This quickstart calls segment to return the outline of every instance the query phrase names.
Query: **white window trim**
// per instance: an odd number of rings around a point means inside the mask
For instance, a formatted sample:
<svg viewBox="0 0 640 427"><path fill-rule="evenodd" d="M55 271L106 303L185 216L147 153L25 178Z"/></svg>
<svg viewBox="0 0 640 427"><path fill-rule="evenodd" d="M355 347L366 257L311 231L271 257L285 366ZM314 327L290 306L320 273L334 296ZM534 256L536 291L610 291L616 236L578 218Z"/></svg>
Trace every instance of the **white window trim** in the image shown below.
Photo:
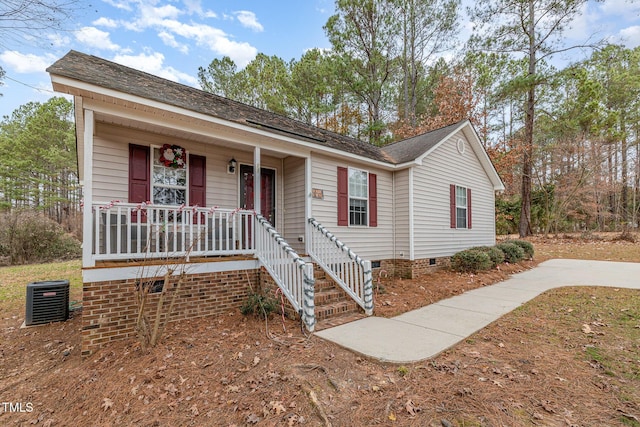
<svg viewBox="0 0 640 427"><path fill-rule="evenodd" d="M189 201L189 151L185 150L185 156L186 160L185 167L186 174L185 175L185 186L169 185L157 185L157 187L175 189L185 189L185 206L190 206ZM155 145L150 145L150 189L149 200L153 203L154 188L156 187L154 180L154 163L155 157L154 153L155 149L159 149L163 146ZM179 205L160 205L163 206L181 206Z"/></svg>
<svg viewBox="0 0 640 427"><path fill-rule="evenodd" d="M469 229L468 224L468 187L456 185L455 188L455 201L456 217L455 215L456 221L456 229L466 230ZM460 227L458 223L458 209L465 209L465 227ZM465 206L458 205L458 189L462 189L464 191L465 199Z"/></svg>
<svg viewBox="0 0 640 427"><path fill-rule="evenodd" d="M350 167L348 167L347 178L348 195L347 202L348 224L349 227L362 228L370 228L370 210L369 189L370 183L369 181L370 173L368 170ZM367 175L367 180L366 197L352 196L350 183L351 171L363 172ZM351 199L360 200L366 200L366 214L365 216L366 224L351 224Z"/></svg>

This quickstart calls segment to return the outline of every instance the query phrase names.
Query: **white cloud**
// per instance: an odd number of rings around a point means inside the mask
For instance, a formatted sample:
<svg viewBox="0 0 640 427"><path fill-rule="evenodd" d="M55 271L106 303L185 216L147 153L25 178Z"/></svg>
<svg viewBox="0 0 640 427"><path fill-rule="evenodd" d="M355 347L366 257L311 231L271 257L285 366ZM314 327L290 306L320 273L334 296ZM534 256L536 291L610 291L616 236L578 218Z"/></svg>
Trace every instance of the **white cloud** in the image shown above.
<svg viewBox="0 0 640 427"><path fill-rule="evenodd" d="M57 56L50 54L44 54L40 56L32 54L26 54L16 51L5 51L0 54L0 60L3 64L3 68L7 68L19 73L32 73L45 72L45 69L53 63L57 58Z"/></svg>
<svg viewBox="0 0 640 427"><path fill-rule="evenodd" d="M88 46L100 49L116 51L120 49L120 46L114 43L110 39L110 35L109 33L98 29L94 27L84 27L75 32L75 36L78 41Z"/></svg>
<svg viewBox="0 0 640 427"><path fill-rule="evenodd" d="M182 82L192 86L196 86L198 82L196 78L188 74L181 72L170 66L165 66L164 61L164 54L157 52L147 54L143 53L138 55L116 55L113 59L113 61L129 67L149 73L163 78L177 82Z"/></svg>
<svg viewBox="0 0 640 427"><path fill-rule="evenodd" d="M60 33L52 33L54 34L50 34L46 37L50 40L51 45L55 47L63 47L68 45L72 41L71 40L68 36L59 34Z"/></svg>
<svg viewBox="0 0 640 427"><path fill-rule="evenodd" d="M117 25L127 30L139 32L144 32L150 29L155 30L158 38L166 45L185 54L191 51L190 44L205 48L217 55L227 55L240 67L244 67L257 55L257 49L247 42L240 42L235 40L221 29L199 22L199 18L217 16L212 12L202 10L202 0L184 0L184 6L182 10L171 4L156 6L161 2L154 0L132 0L129 4L134 5L136 9L135 15L128 21L117 21ZM86 27L81 30L82 39L77 36L80 41L98 48L119 51L120 46L110 41L108 33L102 32L94 27ZM236 18L245 26L255 31L262 31L263 27L257 20L253 12L241 11L235 13ZM94 24L107 27L115 23L100 17ZM187 15L192 16L192 20L184 23L181 19Z"/></svg>
<svg viewBox="0 0 640 427"><path fill-rule="evenodd" d="M619 16L629 21L638 19L638 15L640 12L640 4L631 0L608 0L601 3L599 6L600 13L606 15Z"/></svg>
<svg viewBox="0 0 640 427"><path fill-rule="evenodd" d="M187 12L189 15L196 14L199 16L206 18L217 18L217 14L210 10L203 10L202 7L201 0L183 0L184 4L187 8Z"/></svg>
<svg viewBox="0 0 640 427"><path fill-rule="evenodd" d="M238 11L234 12L239 22L245 27L250 29L254 31L261 32L264 30L263 26L258 21L256 16L254 12L248 11Z"/></svg>
<svg viewBox="0 0 640 427"><path fill-rule="evenodd" d="M129 11L133 10L132 9L130 5L130 1L128 0L101 0L104 2L118 9Z"/></svg>
<svg viewBox="0 0 640 427"><path fill-rule="evenodd" d="M622 29L619 33L619 39L627 48L631 49L640 46L640 26L636 25Z"/></svg>
<svg viewBox="0 0 640 427"><path fill-rule="evenodd" d="M102 17L92 22L93 26L99 26L109 28L116 28L118 27L118 23L114 20L110 18Z"/></svg>
<svg viewBox="0 0 640 427"><path fill-rule="evenodd" d="M163 42L166 45L177 49L184 54L188 54L189 50L189 46L185 44L178 42L173 35L165 31L161 31L158 36Z"/></svg>
<svg viewBox="0 0 640 427"><path fill-rule="evenodd" d="M206 47L218 54L228 56L242 68L251 61L257 54L257 49L246 42L237 42L230 39L224 31L204 24L186 24L175 21L165 20L162 24L166 29L178 35L188 39L194 40L198 45Z"/></svg>
<svg viewBox="0 0 640 427"><path fill-rule="evenodd" d="M142 4L140 7L140 18L136 20L137 24L143 27L149 27L157 25L166 19L176 20L182 13L179 9L171 5L167 5L160 7L153 7L149 5Z"/></svg>

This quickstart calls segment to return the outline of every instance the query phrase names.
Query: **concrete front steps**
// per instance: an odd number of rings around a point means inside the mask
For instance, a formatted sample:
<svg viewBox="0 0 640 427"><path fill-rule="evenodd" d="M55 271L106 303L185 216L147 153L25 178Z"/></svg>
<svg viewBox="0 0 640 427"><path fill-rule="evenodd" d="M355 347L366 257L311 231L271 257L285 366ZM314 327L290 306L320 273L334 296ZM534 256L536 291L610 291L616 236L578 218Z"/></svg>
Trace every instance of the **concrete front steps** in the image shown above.
<svg viewBox="0 0 640 427"><path fill-rule="evenodd" d="M315 287L315 303L316 331L317 331L337 326L366 317L362 308L350 297L320 268L316 265L314 269Z"/></svg>

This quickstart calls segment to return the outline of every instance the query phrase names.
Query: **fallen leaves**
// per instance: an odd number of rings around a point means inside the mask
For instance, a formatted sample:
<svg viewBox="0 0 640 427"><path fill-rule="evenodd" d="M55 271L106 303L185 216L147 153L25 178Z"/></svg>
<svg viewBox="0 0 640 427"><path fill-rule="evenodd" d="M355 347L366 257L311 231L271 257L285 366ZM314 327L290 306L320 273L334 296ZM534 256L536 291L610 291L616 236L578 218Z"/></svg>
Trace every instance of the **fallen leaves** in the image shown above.
<svg viewBox="0 0 640 427"><path fill-rule="evenodd" d="M405 409L410 416L414 416L418 414L417 413L421 411L421 408L417 407L411 399L410 399L406 401L405 405Z"/></svg>
<svg viewBox="0 0 640 427"><path fill-rule="evenodd" d="M113 404L113 401L109 398L105 398L107 397L103 398L103 403L102 401L101 408L105 411L106 411L111 408L112 408Z"/></svg>

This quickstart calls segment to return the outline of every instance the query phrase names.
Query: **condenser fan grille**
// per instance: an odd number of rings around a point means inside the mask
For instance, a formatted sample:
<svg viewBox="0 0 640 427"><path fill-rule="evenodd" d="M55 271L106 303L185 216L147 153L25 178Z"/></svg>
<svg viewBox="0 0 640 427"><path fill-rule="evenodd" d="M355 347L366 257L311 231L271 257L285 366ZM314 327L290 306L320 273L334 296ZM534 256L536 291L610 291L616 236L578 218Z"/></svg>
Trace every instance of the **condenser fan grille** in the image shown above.
<svg viewBox="0 0 640 427"><path fill-rule="evenodd" d="M27 285L26 309L25 324L27 326L67 320L69 315L69 280L57 280L53 281L34 282Z"/></svg>

